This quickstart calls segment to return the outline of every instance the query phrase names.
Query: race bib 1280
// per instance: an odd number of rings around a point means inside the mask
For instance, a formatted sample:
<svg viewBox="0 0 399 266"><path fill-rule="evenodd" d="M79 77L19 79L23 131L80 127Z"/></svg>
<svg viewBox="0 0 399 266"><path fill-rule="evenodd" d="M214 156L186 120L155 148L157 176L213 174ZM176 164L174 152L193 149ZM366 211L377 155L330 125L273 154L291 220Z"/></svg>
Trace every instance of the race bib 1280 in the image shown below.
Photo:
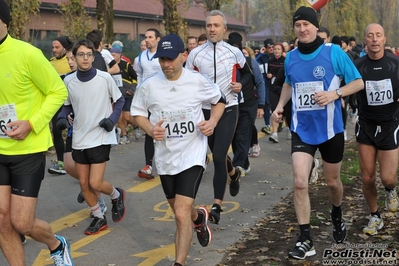
<svg viewBox="0 0 399 266"><path fill-rule="evenodd" d="M314 99L315 93L316 92L323 91L323 81L316 81L312 82L306 82L296 83L295 86L295 99L296 103L297 111L304 111L315 110L324 109L324 106L322 106L318 105Z"/></svg>

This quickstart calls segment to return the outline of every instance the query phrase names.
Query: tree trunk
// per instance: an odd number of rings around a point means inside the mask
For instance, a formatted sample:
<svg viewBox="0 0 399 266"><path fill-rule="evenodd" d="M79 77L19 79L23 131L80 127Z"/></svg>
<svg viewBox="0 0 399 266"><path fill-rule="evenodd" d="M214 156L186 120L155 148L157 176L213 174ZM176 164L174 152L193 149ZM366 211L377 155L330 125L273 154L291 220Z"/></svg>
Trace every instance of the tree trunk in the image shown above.
<svg viewBox="0 0 399 266"><path fill-rule="evenodd" d="M163 8L164 18L165 28L166 34L173 33L178 34L179 32L179 22L181 18L178 13L177 7L179 4L180 0L163 0Z"/></svg>
<svg viewBox="0 0 399 266"><path fill-rule="evenodd" d="M112 42L114 38L113 23L114 16L113 5L113 0L97 0L97 5L96 3L97 11L97 26L100 31L102 31L103 35L103 43L110 43Z"/></svg>

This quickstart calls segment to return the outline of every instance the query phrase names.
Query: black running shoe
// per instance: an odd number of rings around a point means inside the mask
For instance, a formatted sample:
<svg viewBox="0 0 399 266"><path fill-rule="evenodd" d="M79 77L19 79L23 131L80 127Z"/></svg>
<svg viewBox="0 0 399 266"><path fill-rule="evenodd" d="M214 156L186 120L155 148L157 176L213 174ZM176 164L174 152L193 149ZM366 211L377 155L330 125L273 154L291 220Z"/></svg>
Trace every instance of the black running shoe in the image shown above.
<svg viewBox="0 0 399 266"><path fill-rule="evenodd" d="M209 217L209 221L214 224L218 224L220 220L220 212L222 212L222 209L221 208L217 206L213 206L211 209Z"/></svg>
<svg viewBox="0 0 399 266"><path fill-rule="evenodd" d="M116 190L118 190L120 194L120 195L117 199L113 199L112 202L112 218L114 222L118 222L122 221L125 215L125 205L124 207L125 195L126 195L124 190L120 188L116 188Z"/></svg>
<svg viewBox="0 0 399 266"><path fill-rule="evenodd" d="M312 240L301 240L301 237L297 242L294 248L291 252L288 253L289 257L297 259L304 259L308 256L312 256L316 254Z"/></svg>
<svg viewBox="0 0 399 266"><path fill-rule="evenodd" d="M239 166L238 165L235 169L236 173L234 174L237 175L236 179L233 180L230 176L230 182L229 187L230 195L234 197L235 196L239 193L240 185L240 180L239 182L243 169Z"/></svg>
<svg viewBox="0 0 399 266"><path fill-rule="evenodd" d="M85 202L85 199L81 191L80 191L77 197L77 199L78 203L82 203Z"/></svg>
<svg viewBox="0 0 399 266"><path fill-rule="evenodd" d="M209 214L209 213L206 207L199 207L199 208L197 212L202 214L204 218L201 224L197 225L194 224L194 227L197 233L197 237L200 244L204 247L208 246L211 243L212 239L212 233L211 229L208 224Z"/></svg>
<svg viewBox="0 0 399 266"><path fill-rule="evenodd" d="M345 225L345 221L344 221L341 216L340 218L332 218L333 228L333 238L336 243L342 243L346 240L347 234L346 226Z"/></svg>
<svg viewBox="0 0 399 266"><path fill-rule="evenodd" d="M87 235L91 235L98 234L99 232L108 228L106 217L104 215L104 218L102 218L94 217L93 221L85 231L84 233Z"/></svg>

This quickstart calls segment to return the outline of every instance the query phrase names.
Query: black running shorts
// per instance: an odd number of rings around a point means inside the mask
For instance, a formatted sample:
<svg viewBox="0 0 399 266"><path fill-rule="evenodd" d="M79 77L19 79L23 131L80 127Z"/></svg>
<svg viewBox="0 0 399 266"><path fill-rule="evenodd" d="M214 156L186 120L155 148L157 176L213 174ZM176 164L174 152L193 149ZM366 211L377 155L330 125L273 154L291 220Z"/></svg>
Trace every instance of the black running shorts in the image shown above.
<svg viewBox="0 0 399 266"><path fill-rule="evenodd" d="M190 168L179 173L175 175L160 175L161 185L162 183L163 190L167 199L171 199L175 198L176 194L186 196L195 199L202 177L204 169L202 166L197 165Z"/></svg>
<svg viewBox="0 0 399 266"><path fill-rule="evenodd" d="M77 163L84 164L98 164L103 163L109 160L109 156L111 147L111 145L102 145L96 147L80 150L72 149L72 156L73 160Z"/></svg>
<svg viewBox="0 0 399 266"><path fill-rule="evenodd" d="M358 143L374 146L377 150L393 150L398 148L398 134L399 126L398 124L382 125L378 125L369 123L362 121L358 121L355 127L356 139Z"/></svg>
<svg viewBox="0 0 399 266"><path fill-rule="evenodd" d="M46 157L44 152L24 155L0 155L0 185L11 186L11 193L17 195L37 198L40 189L41 183L44 177L45 169Z"/></svg>
<svg viewBox="0 0 399 266"><path fill-rule="evenodd" d="M298 152L304 152L309 154L314 157L316 150L319 149L321 155L323 160L328 163L337 163L341 162L343 158L344 148L344 137L343 133L339 133L329 140L323 143L316 145L312 145L305 143L300 139L299 135L292 131L292 140L291 153Z"/></svg>

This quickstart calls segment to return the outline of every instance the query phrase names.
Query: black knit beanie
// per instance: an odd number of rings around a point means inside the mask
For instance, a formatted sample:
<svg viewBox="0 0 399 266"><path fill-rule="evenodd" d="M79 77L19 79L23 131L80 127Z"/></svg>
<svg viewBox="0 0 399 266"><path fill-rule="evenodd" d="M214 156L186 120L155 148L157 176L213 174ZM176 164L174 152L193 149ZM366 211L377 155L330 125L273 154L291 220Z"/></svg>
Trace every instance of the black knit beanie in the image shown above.
<svg viewBox="0 0 399 266"><path fill-rule="evenodd" d="M0 0L0 18L4 24L5 23L9 28L10 20L10 12L9 8L7 4L4 0Z"/></svg>
<svg viewBox="0 0 399 266"><path fill-rule="evenodd" d="M317 28L319 28L319 24L316 13L314 9L309 7L301 6L301 7L297 9L298 10L294 13L293 20L293 26L297 20L305 20L309 22L315 26Z"/></svg>
<svg viewBox="0 0 399 266"><path fill-rule="evenodd" d="M60 36L56 38L53 40L59 41L61 44L65 49L69 47L72 43L73 45L73 43L68 36Z"/></svg>
<svg viewBox="0 0 399 266"><path fill-rule="evenodd" d="M241 50L242 50L242 36L237 32L231 32L228 37L228 39L227 43L228 43L233 46L235 46Z"/></svg>

